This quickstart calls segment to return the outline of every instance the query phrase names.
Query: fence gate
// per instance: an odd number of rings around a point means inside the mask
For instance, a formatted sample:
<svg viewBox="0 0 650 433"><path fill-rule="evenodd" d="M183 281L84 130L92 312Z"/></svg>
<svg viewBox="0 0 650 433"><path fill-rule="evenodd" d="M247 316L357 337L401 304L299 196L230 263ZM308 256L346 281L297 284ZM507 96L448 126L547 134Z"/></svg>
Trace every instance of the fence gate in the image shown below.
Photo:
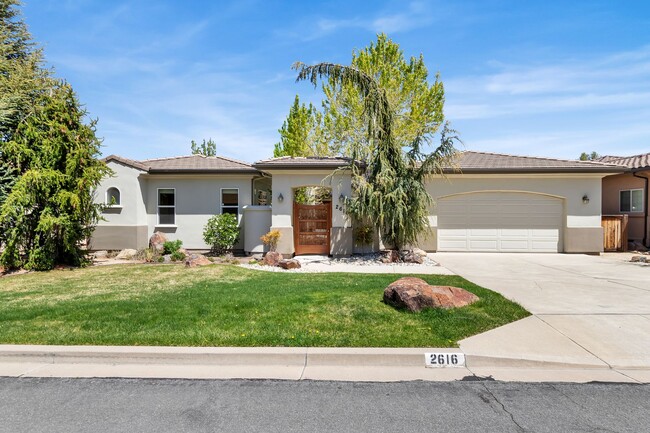
<svg viewBox="0 0 650 433"><path fill-rule="evenodd" d="M331 202L327 202L322 204L310 205L300 204L294 203L293 214L294 235L295 255L310 254L329 255L330 249L331 206Z"/></svg>
<svg viewBox="0 0 650 433"><path fill-rule="evenodd" d="M604 251L627 251L628 235L628 215L624 214L625 215L603 215L601 224L603 228L604 247Z"/></svg>

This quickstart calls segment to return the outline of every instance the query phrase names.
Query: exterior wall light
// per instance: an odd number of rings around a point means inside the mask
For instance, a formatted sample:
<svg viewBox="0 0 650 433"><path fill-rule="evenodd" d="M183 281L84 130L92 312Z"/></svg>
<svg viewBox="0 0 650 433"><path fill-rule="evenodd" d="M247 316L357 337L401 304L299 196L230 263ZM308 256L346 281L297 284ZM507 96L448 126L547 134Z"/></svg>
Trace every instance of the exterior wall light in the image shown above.
<svg viewBox="0 0 650 433"><path fill-rule="evenodd" d="M341 193L339 197L339 202L342 203L344 202L346 197Z"/></svg>
<svg viewBox="0 0 650 433"><path fill-rule="evenodd" d="M278 200L279 202L283 202L284 198L281 192L278 196Z"/></svg>
<svg viewBox="0 0 650 433"><path fill-rule="evenodd" d="M590 200L587 194L584 194L582 198L582 199L583 204L587 204L591 201Z"/></svg>

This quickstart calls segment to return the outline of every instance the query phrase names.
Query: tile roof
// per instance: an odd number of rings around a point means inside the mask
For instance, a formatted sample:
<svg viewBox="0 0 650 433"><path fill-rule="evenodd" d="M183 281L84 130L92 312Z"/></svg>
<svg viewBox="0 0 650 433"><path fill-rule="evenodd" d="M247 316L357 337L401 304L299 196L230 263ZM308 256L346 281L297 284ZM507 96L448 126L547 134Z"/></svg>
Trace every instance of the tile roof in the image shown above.
<svg viewBox="0 0 650 433"><path fill-rule="evenodd" d="M650 153L646 153L644 154L624 157L622 156L611 156L609 155L598 158L597 161L602 162L613 164L621 165L631 169L650 168Z"/></svg>
<svg viewBox="0 0 650 433"><path fill-rule="evenodd" d="M282 157L272 158L258 161L253 164L254 167L262 169L279 169L283 168L302 169L330 168L329 169L344 167L350 163L350 158L340 157L296 157L284 156Z"/></svg>
<svg viewBox="0 0 650 433"><path fill-rule="evenodd" d="M114 155L110 155L103 160L107 161L114 160L135 168L151 173L255 173L258 171L247 163L229 158L217 156L213 157L209 157L201 155L193 155L163 158L151 159L136 161L124 158Z"/></svg>
<svg viewBox="0 0 650 433"><path fill-rule="evenodd" d="M622 167L610 163L587 161L555 159L551 158L524 156L470 151L460 152L453 162L453 168L450 167L447 171L452 172L457 169L464 173L512 173L525 172L530 173L539 172L619 172L623 171Z"/></svg>

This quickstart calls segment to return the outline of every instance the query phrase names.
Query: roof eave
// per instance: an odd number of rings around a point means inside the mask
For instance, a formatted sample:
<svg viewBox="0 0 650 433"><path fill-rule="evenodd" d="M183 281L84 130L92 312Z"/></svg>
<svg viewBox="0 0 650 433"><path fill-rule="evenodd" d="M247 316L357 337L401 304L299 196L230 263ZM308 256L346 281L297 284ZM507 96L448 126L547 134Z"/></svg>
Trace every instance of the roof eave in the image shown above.
<svg viewBox="0 0 650 433"><path fill-rule="evenodd" d="M443 172L447 174L540 174L547 173L551 174L556 173L560 174L565 173L571 173L584 174L588 173L601 174L613 174L622 173L628 171L623 167L583 167L579 168L561 167L554 167L544 168L539 167L535 168L478 168L444 169Z"/></svg>

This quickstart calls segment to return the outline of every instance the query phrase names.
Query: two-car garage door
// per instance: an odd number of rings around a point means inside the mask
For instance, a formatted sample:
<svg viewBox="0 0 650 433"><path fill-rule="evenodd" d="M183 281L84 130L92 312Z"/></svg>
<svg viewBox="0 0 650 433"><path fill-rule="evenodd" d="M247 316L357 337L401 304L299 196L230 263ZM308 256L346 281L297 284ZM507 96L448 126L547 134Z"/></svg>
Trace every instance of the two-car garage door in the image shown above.
<svg viewBox="0 0 650 433"><path fill-rule="evenodd" d="M562 251L561 240L561 229L563 225L563 212L562 199L537 194L513 192L480 192L457 195L439 199L437 203L438 225L438 251L548 252Z"/></svg>

